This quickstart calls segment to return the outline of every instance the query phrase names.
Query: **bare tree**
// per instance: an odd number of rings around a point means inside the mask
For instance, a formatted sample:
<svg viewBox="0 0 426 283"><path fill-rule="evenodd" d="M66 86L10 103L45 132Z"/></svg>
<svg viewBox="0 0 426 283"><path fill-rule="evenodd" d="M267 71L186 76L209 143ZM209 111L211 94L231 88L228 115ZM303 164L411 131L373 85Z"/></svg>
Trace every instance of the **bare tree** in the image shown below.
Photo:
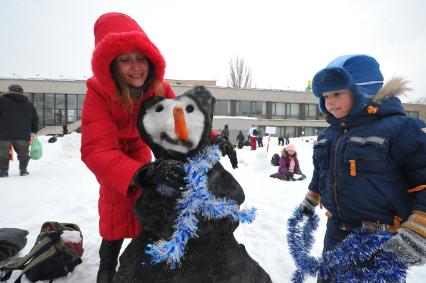
<svg viewBox="0 0 426 283"><path fill-rule="evenodd" d="M426 97L422 97L417 99L412 103L419 104L426 104Z"/></svg>
<svg viewBox="0 0 426 283"><path fill-rule="evenodd" d="M230 69L230 75L228 81L228 87L239 88L250 88L252 84L252 78L251 71L246 63L244 59L240 58L237 56L235 60L235 61L231 59L229 63Z"/></svg>

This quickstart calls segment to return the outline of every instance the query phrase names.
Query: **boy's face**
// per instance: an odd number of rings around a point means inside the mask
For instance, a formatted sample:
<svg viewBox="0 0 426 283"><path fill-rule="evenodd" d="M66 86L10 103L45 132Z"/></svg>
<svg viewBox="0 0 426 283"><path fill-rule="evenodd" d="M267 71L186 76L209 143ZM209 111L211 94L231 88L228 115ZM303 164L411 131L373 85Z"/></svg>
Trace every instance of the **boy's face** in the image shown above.
<svg viewBox="0 0 426 283"><path fill-rule="evenodd" d="M325 98L325 107L334 117L338 119L346 117L349 113L354 103L352 94L349 89L344 89L328 92L323 93L323 97Z"/></svg>

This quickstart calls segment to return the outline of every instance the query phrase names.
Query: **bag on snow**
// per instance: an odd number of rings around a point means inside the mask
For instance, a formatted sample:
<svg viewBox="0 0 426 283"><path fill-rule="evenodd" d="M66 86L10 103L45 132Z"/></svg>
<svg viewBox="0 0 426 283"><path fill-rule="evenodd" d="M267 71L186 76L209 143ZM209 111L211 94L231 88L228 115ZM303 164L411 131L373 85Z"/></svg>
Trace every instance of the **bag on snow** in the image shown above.
<svg viewBox="0 0 426 283"><path fill-rule="evenodd" d="M30 158L34 160L39 160L42 156L42 151L43 151L41 142L37 139L39 138L34 138L32 141L30 151Z"/></svg>
<svg viewBox="0 0 426 283"><path fill-rule="evenodd" d="M271 160L271 164L274 166L279 166L279 161L280 157L279 154L275 153L272 157Z"/></svg>
<svg viewBox="0 0 426 283"><path fill-rule="evenodd" d="M28 231L16 228L0 228L0 262L9 258L17 254L20 250L24 248L27 242L26 236L28 235Z"/></svg>
<svg viewBox="0 0 426 283"><path fill-rule="evenodd" d="M55 143L57 141L57 137L56 136L52 136L52 137L48 139L48 143Z"/></svg>
<svg viewBox="0 0 426 283"><path fill-rule="evenodd" d="M14 283L21 283L21 278L24 274L30 281L35 282L41 280L50 280L51 283L55 278L62 277L73 271L76 266L82 263L81 258L83 254L83 237L80 229L76 224L53 222L46 222L41 226L41 231L37 238L36 243L29 253L26 256L13 260L0 268L0 281L5 281L9 279L14 270L23 270Z"/></svg>

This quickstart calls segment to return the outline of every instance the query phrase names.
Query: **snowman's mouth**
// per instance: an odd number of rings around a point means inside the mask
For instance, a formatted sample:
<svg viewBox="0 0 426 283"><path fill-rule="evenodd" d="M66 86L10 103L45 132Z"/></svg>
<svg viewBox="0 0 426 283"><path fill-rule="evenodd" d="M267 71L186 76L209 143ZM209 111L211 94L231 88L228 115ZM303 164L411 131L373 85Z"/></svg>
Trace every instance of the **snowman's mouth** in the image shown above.
<svg viewBox="0 0 426 283"><path fill-rule="evenodd" d="M193 146L193 142L189 141L185 141L176 139L173 139L164 132L163 131L160 135L160 139L163 140L164 140L171 144L176 145L180 145L184 146L188 148L192 148Z"/></svg>

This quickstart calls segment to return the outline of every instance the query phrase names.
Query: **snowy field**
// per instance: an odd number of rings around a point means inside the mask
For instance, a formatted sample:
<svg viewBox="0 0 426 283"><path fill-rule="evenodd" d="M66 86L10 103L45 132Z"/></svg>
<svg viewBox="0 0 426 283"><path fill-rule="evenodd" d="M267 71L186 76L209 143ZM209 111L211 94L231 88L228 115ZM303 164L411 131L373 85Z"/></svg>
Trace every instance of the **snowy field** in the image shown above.
<svg viewBox="0 0 426 283"><path fill-rule="evenodd" d="M17 160L10 163L9 178L0 178L0 227L13 227L29 230L27 246L17 255L22 256L29 252L35 241L42 223L49 221L69 222L78 224L83 232L85 250L82 264L76 267L75 271L66 278L54 280L57 282L95 282L98 265L98 251L101 239L98 233L98 214L97 210L98 192L98 184L95 178L80 160L80 134L72 133L52 144L47 143L48 137L40 137L44 147L43 159L36 161L31 161L29 167L30 176L19 177ZM299 154L301 169L307 176L307 180L295 182L286 182L270 178L269 175L276 172L277 168L270 165L270 159L273 153L280 153L276 138L272 138L269 153L266 153L267 137L263 140L265 147L251 152L248 147L238 150L239 168L233 170L227 158L222 158L221 163L230 171L243 187L246 197L244 207L256 207L258 211L257 217L253 224L241 224L235 233L238 241L244 245L249 253L270 275L273 281L277 283L290 282L290 277L295 268L289 252L286 240L286 222L296 205L304 198L312 173L312 144L300 138L291 139ZM325 227L324 211L318 210L322 221L316 233L316 242L312 250L312 255L320 255ZM409 269L408 282L425 282L426 274L426 266ZM15 271L9 282L13 282L20 272ZM306 282L316 282L315 278L309 278ZM24 278L21 282L30 282Z"/></svg>

